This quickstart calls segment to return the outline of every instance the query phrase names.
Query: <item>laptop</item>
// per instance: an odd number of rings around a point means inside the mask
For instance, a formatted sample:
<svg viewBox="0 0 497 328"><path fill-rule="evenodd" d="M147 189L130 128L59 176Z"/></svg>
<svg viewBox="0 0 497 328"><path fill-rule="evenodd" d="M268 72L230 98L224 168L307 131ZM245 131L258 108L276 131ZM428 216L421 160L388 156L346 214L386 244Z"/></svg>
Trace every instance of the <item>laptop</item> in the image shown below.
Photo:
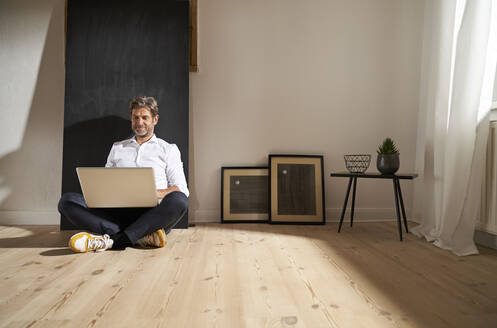
<svg viewBox="0 0 497 328"><path fill-rule="evenodd" d="M78 167L76 169L81 188L88 208L110 208L133 207L155 207L158 203L153 168L113 168L91 167Z"/></svg>

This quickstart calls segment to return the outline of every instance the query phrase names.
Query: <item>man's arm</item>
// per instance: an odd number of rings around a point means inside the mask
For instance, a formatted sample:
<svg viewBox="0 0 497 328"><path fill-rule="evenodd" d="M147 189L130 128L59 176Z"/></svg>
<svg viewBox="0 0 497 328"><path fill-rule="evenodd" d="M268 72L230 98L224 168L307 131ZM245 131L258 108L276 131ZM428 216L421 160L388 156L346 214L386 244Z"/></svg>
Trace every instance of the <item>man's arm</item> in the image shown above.
<svg viewBox="0 0 497 328"><path fill-rule="evenodd" d="M115 167L114 157L115 150L114 145L113 145L109 153L105 167Z"/></svg>
<svg viewBox="0 0 497 328"><path fill-rule="evenodd" d="M188 198L189 192L186 180L183 169L183 164L181 160L181 155L179 150L176 145L172 145L172 146L167 155L167 160L166 174L169 188L167 189L176 187L178 191L183 192Z"/></svg>
<svg viewBox="0 0 497 328"><path fill-rule="evenodd" d="M179 187L175 185L165 189L158 189L157 192L157 197L160 201L162 199L168 194L175 191L180 191Z"/></svg>

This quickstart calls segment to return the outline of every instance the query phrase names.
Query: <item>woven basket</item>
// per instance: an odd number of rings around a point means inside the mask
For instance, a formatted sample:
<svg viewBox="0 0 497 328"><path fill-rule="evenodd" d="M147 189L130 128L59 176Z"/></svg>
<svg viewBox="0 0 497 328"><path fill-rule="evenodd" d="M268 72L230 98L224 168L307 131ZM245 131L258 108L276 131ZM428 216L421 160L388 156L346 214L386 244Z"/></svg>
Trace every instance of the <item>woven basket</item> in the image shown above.
<svg viewBox="0 0 497 328"><path fill-rule="evenodd" d="M348 155L344 155L345 164L348 171L352 173L363 173L368 169L370 164L371 156L370 154L350 154Z"/></svg>

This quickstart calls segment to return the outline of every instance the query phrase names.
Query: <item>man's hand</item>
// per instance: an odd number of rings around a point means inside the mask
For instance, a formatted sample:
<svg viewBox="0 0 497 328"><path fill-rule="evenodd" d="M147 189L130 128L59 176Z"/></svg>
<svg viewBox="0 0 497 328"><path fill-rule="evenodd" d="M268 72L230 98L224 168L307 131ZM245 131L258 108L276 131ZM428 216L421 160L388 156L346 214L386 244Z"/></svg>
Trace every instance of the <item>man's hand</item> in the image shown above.
<svg viewBox="0 0 497 328"><path fill-rule="evenodd" d="M175 191L180 191L178 187L179 186L174 185L166 189L158 189L157 192L157 197L160 201L161 200L168 194Z"/></svg>

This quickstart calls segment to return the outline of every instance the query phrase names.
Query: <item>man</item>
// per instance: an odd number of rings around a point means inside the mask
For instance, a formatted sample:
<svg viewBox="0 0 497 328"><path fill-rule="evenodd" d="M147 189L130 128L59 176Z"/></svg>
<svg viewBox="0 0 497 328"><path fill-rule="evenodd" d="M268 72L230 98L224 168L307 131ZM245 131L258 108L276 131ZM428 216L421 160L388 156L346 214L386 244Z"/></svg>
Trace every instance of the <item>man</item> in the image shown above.
<svg viewBox="0 0 497 328"><path fill-rule="evenodd" d="M166 243L166 233L177 224L187 211L189 194L178 147L156 137L154 133L154 128L159 118L157 102L153 97L136 96L129 104L131 118L131 127L135 135L129 139L114 143L107 160L106 167L153 167L159 205L153 208L136 208L88 209L82 195L77 193L65 193L61 198L58 205L59 212L67 218L70 222L79 227L84 227L88 232L80 232L71 237L69 245L75 252L102 251L109 249L124 249L129 246L138 245L144 247L163 247Z"/></svg>

